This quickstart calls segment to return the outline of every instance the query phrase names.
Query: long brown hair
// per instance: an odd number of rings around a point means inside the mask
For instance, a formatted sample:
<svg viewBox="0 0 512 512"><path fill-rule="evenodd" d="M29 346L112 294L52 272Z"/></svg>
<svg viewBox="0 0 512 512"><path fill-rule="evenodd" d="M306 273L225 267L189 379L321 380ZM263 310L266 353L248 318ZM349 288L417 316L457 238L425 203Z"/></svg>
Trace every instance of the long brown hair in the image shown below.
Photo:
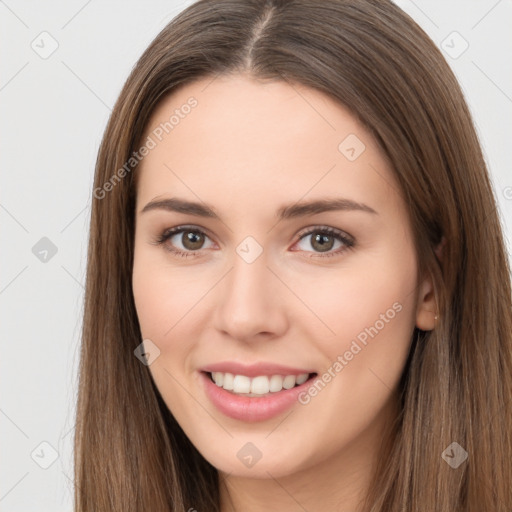
<svg viewBox="0 0 512 512"><path fill-rule="evenodd" d="M90 231L75 443L75 508L76 512L219 510L219 480L217 471L195 449L169 412L150 376L149 369L134 356L134 350L142 341L131 288L134 235L135 162L125 166L141 142L149 117L161 99L179 87L198 79L232 73L244 73L257 78L303 84L327 94L344 105L372 132L393 167L412 222L420 270L432 274L440 319L434 331L415 331L400 386L400 411L392 438L377 470L365 505L368 511L510 512L512 505L512 322L510 270L493 192L472 120L459 85L437 47L411 18L388 0L201 0L188 7L166 26L140 58L126 82L108 122L97 160ZM451 467L441 455L455 441L469 456L458 468ZM433 250L443 238L445 242L441 260Z"/></svg>

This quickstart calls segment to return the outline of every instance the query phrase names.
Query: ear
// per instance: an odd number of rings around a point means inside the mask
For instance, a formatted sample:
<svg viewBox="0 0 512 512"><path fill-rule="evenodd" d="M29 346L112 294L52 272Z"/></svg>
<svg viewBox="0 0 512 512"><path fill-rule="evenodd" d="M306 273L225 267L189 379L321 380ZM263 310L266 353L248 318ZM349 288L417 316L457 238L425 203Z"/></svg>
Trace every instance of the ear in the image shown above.
<svg viewBox="0 0 512 512"><path fill-rule="evenodd" d="M419 287L417 299L416 322L416 326L420 329L426 331L434 329L438 320L438 309L434 295L434 290L431 276L429 274L423 281ZM443 250L446 244L446 239L443 235L440 242L434 251L439 261L442 261L443 254Z"/></svg>
<svg viewBox="0 0 512 512"><path fill-rule="evenodd" d="M437 306L435 300L432 280L431 276L427 276L420 285L419 287L417 299L416 322L416 327L425 331L433 330L436 324L438 315L437 310Z"/></svg>
<svg viewBox="0 0 512 512"><path fill-rule="evenodd" d="M447 242L445 236L443 235L439 244L435 247L434 251L439 261L441 262L443 258L443 254L446 243Z"/></svg>

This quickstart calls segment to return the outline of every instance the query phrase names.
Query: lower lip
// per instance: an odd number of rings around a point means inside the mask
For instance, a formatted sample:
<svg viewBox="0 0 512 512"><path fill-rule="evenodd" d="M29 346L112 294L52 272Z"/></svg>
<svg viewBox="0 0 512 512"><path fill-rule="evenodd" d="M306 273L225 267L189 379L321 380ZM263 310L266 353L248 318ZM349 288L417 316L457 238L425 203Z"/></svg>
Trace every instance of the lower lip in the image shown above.
<svg viewBox="0 0 512 512"><path fill-rule="evenodd" d="M278 392L268 394L261 397L249 397L237 395L218 386L211 380L209 373L199 372L204 383L205 393L220 412L227 416L241 421L252 422L265 421L278 415L289 409L292 405L298 401L298 395L309 387L314 375L301 385L288 389L284 389Z"/></svg>

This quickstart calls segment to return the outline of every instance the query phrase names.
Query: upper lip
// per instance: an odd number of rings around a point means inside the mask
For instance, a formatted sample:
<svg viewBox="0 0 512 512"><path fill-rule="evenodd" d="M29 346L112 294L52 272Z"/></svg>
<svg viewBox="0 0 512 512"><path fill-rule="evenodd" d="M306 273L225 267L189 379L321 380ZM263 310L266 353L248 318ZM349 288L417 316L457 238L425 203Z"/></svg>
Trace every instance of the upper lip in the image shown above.
<svg viewBox="0 0 512 512"><path fill-rule="evenodd" d="M234 375L243 375L248 377L280 375L298 375L308 373L315 373L309 369L299 368L267 362L261 362L247 365L245 364L233 361L225 361L207 365L201 368L200 371L207 372L214 372L231 373Z"/></svg>

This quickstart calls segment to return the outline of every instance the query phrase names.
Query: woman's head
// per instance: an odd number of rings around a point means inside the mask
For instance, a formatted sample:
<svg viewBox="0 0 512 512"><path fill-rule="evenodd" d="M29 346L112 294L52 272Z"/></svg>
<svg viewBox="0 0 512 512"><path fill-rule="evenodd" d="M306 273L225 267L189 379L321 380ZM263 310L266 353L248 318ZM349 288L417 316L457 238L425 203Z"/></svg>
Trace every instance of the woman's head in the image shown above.
<svg viewBox="0 0 512 512"><path fill-rule="evenodd" d="M101 466L114 482L109 503L151 503L156 507L175 500L177 510L216 501L216 468L235 477L287 477L321 466L329 483L350 464L355 479L366 465L381 461L368 504L416 507L439 499L443 510L460 507L465 483L468 496L478 499L472 483L489 469L490 459L507 472L498 450L478 467L469 464L455 471L439 455L454 440L475 457L485 450L474 443L477 436L492 437L484 422L510 388L509 370L510 282L494 201L481 152L463 96L447 64L429 38L391 2L197 1L163 30L137 63L114 109L98 158L90 246L81 376L100 375L94 383L81 381L77 451L82 455L80 484L90 493L91 480L84 472L94 464L84 453L95 434L97 447L116 449L118 476L107 460ZM295 403L271 415L217 408L208 396L207 367L228 361L244 364L267 362L295 368L290 373L316 373ZM148 367L133 355L144 338L148 352L158 348L160 354ZM315 214L307 202L337 200L337 206ZM508 500L504 485L498 488L497 500ZM262 458L255 464L244 464L245 455ZM129 478L136 490L121 492ZM170 228L186 226L192 230L171 233ZM199 255L178 256L172 249ZM146 476L132 473L134 463ZM181 201L197 203L187 209ZM475 394L467 390L471 378Z"/></svg>
<svg viewBox="0 0 512 512"><path fill-rule="evenodd" d="M136 222L133 291L142 337L154 343L161 352L149 368L161 395L189 438L211 464L227 473L263 478L268 470L277 478L310 467L341 452L373 450L383 427L396 414L394 394L406 360L415 325L429 331L434 327L435 301L430 278L417 276L416 250L407 210L390 167L369 131L360 125L346 109L319 93L282 82L262 83L246 77L221 77L193 82L161 103L151 120L143 139L149 141L170 116L193 96L198 106L149 152L137 170ZM229 362L248 365L273 364L298 369L285 374L316 374L321 382L309 392L307 388L285 408L269 414L267 407L245 399L249 405L221 403L222 413L210 400L203 372L215 364L218 372L271 378L277 371L261 368L253 374L229 369ZM250 440L263 456L255 467L242 465L237 453ZM186 214L185 201L198 204ZM311 204L324 202L323 210Z"/></svg>

